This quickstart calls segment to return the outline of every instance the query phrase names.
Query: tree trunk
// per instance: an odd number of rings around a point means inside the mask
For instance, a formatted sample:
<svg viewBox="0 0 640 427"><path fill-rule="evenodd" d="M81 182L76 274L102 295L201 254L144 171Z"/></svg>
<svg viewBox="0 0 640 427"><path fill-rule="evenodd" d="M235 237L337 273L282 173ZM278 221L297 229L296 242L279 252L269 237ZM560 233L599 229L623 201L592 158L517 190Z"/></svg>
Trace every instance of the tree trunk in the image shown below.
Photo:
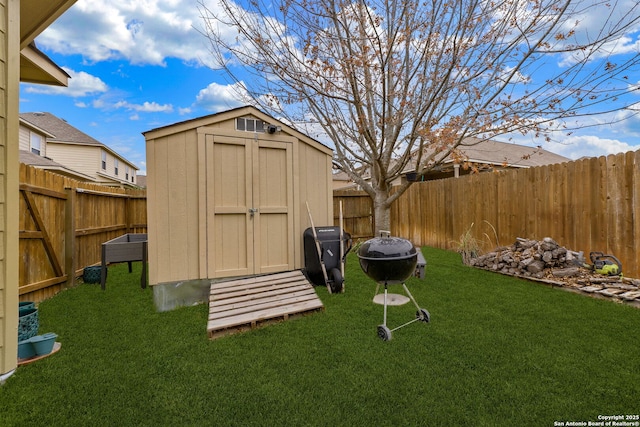
<svg viewBox="0 0 640 427"><path fill-rule="evenodd" d="M374 215L375 222L374 225L374 229L375 237L380 237L380 230L391 231L390 216L390 204L388 203L389 195L389 190L376 189L376 193L373 199Z"/></svg>

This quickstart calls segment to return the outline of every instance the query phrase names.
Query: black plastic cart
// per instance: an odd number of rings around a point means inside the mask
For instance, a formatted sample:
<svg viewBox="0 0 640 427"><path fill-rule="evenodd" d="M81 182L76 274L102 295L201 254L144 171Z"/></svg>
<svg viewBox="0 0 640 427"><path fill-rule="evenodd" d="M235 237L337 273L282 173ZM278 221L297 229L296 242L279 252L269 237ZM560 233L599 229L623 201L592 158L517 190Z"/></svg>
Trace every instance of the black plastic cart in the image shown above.
<svg viewBox="0 0 640 427"><path fill-rule="evenodd" d="M327 286L334 293L343 292L344 279L343 275L345 259L352 246L352 240L350 234L343 231L338 226L322 226L320 227L311 227L307 228L303 234L304 246L305 268L305 272L310 281L317 286ZM342 257L341 254L341 235L342 237Z"/></svg>

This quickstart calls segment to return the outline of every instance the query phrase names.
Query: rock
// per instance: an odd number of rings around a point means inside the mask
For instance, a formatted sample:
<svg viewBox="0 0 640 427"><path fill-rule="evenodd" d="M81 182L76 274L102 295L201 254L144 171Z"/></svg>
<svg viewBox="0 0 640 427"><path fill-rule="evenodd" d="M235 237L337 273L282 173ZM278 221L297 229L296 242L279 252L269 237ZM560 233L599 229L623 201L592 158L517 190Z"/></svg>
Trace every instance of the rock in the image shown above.
<svg viewBox="0 0 640 427"><path fill-rule="evenodd" d="M552 250L556 249L560 246L556 241L549 237L545 237L541 243L540 244L540 248L546 251L547 250Z"/></svg>
<svg viewBox="0 0 640 427"><path fill-rule="evenodd" d="M552 251L554 259L555 258L559 258L567 254L567 249L563 247L558 247L558 248Z"/></svg>
<svg viewBox="0 0 640 427"><path fill-rule="evenodd" d="M620 297L628 301L629 301L640 298L640 292L635 292L629 291L631 292L627 292L620 295Z"/></svg>
<svg viewBox="0 0 640 427"><path fill-rule="evenodd" d="M536 260L528 265L526 270L535 275L536 274L542 272L545 266L544 262L540 260Z"/></svg>
<svg viewBox="0 0 640 427"><path fill-rule="evenodd" d="M596 292L598 292L603 295L611 297L617 296L619 294L623 293L623 291L619 289L610 288L606 288Z"/></svg>
<svg viewBox="0 0 640 427"><path fill-rule="evenodd" d="M580 270L578 267L569 267L565 268L558 268L551 270L551 274L556 277L566 277L575 276L579 274Z"/></svg>
<svg viewBox="0 0 640 427"><path fill-rule="evenodd" d="M637 286L629 285L622 283L616 283L610 286L613 287L627 291L637 291L638 289L638 287Z"/></svg>
<svg viewBox="0 0 640 427"><path fill-rule="evenodd" d="M526 258L521 261L520 260L519 266L520 264L521 268L525 268L535 261L536 260L532 257L528 258Z"/></svg>
<svg viewBox="0 0 640 427"><path fill-rule="evenodd" d="M601 286L586 286L579 289L584 292L591 293L599 291L603 289Z"/></svg>

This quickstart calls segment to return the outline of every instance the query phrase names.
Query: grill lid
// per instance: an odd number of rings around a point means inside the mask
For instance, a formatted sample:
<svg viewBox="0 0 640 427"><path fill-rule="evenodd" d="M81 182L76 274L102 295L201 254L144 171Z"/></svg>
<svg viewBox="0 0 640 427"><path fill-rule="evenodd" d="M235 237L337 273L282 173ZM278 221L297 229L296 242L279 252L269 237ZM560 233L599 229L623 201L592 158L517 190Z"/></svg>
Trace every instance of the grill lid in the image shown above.
<svg viewBox="0 0 640 427"><path fill-rule="evenodd" d="M411 258L416 256L417 252L413 244L409 241L405 239L397 237L378 237L367 241L358 249L358 257L362 259L371 260L398 260Z"/></svg>

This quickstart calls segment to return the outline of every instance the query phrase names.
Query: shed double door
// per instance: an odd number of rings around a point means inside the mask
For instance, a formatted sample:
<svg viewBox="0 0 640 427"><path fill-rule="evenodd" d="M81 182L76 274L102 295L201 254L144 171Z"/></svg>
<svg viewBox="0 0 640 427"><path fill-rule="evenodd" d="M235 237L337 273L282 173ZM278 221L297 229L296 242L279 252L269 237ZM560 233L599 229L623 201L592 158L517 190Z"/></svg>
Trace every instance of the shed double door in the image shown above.
<svg viewBox="0 0 640 427"><path fill-rule="evenodd" d="M207 135L207 184L207 227L208 277L231 277L293 270L294 261L293 220L293 156L291 143L215 135Z"/></svg>

